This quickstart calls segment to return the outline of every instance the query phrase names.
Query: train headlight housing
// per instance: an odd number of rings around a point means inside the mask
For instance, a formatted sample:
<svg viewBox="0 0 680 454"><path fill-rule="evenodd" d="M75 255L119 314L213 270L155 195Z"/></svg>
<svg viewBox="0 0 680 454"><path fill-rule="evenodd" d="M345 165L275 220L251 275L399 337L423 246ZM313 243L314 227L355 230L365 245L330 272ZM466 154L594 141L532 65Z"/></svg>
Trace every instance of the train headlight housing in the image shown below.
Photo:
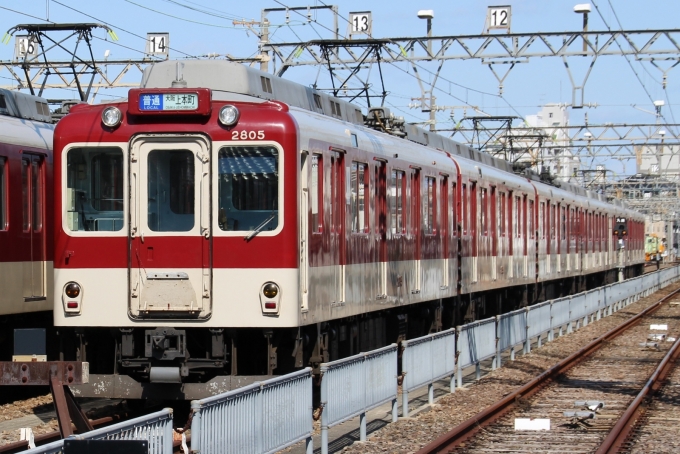
<svg viewBox="0 0 680 454"><path fill-rule="evenodd" d="M116 107L111 106L106 108L102 111L102 116L101 116L103 124L108 127L113 128L117 126L121 123L122 119L122 112Z"/></svg>
<svg viewBox="0 0 680 454"><path fill-rule="evenodd" d="M63 288L62 299L64 311L66 315L80 315L82 308L82 303L83 291L81 285L76 282L70 281L65 284Z"/></svg>
<svg viewBox="0 0 680 454"><path fill-rule="evenodd" d="M266 298L274 298L278 295L279 291L279 289L277 285L273 283L270 282L265 284L262 290L262 292Z"/></svg>
<svg viewBox="0 0 680 454"><path fill-rule="evenodd" d="M81 291L80 287L77 283L73 282L69 282L65 287L64 293L70 298L76 298L80 295Z"/></svg>
<svg viewBox="0 0 680 454"><path fill-rule="evenodd" d="M261 307L263 315L278 315L280 311L281 291L278 285L273 282L267 282L261 286L260 297Z"/></svg>
<svg viewBox="0 0 680 454"><path fill-rule="evenodd" d="M239 110L235 106L231 105L225 105L220 109L219 114L219 120L223 125L228 126L232 126L237 123L240 115Z"/></svg>

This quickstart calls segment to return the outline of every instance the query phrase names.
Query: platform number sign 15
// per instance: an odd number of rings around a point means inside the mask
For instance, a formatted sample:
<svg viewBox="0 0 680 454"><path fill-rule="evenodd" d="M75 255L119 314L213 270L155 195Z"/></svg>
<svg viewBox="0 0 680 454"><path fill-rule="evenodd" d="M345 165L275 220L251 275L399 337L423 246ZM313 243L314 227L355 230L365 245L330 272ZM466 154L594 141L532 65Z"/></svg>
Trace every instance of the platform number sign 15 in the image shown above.
<svg viewBox="0 0 680 454"><path fill-rule="evenodd" d="M169 57L169 33L147 33L147 41L145 54L152 56L162 56Z"/></svg>
<svg viewBox="0 0 680 454"><path fill-rule="evenodd" d="M507 5L508 6L489 6L487 12L486 26L487 31L494 30L507 30L508 34L510 32L511 16L511 6Z"/></svg>
<svg viewBox="0 0 680 454"><path fill-rule="evenodd" d="M15 61L22 60L29 55L34 57L38 55L38 50L39 46L27 35L16 35L15 38L15 44L14 59Z"/></svg>
<svg viewBox="0 0 680 454"><path fill-rule="evenodd" d="M349 18L350 36L359 35L365 35L370 36L372 27L372 13L368 11L363 12L349 12Z"/></svg>

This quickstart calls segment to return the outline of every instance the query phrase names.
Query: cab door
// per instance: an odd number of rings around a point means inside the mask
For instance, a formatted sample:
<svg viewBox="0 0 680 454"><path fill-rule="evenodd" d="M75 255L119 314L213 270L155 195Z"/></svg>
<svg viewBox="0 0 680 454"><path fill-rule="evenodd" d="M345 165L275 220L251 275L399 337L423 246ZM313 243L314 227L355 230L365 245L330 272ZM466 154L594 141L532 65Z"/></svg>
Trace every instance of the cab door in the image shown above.
<svg viewBox="0 0 680 454"><path fill-rule="evenodd" d="M211 257L210 142L201 136L141 136L131 142L129 171L130 191L129 283L130 313L132 317L148 319L159 318L207 318L211 311Z"/></svg>

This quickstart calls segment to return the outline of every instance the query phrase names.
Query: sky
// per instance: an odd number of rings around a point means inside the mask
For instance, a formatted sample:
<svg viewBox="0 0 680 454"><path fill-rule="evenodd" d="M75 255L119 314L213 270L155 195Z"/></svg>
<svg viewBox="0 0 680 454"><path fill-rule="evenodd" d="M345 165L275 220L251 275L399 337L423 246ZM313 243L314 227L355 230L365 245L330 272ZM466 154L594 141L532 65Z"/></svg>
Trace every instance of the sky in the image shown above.
<svg viewBox="0 0 680 454"><path fill-rule="evenodd" d="M90 22L105 23L113 29L119 39L115 42L101 29L94 32L93 48L95 57L102 59L108 49L110 59L143 58L146 32L170 32L170 59L209 54L251 57L258 53L258 36L241 25L234 25L233 20L260 21L263 8L332 5L318 0L307 3L293 3L288 0L253 0L248 2L197 0L34 0L25 2L0 0L0 35L17 24L54 22L59 23ZM582 27L582 16L572 11L577 1L553 0L466 0L408 0L344 1L338 3L340 35L347 34L349 12L372 11L374 39L426 35L426 22L417 17L418 10L431 9L434 13L432 24L433 35L477 35L483 32L488 5L511 4L511 32L579 31ZM456 107L437 114L438 128L452 127L465 114L474 116L473 105L486 114L524 117L537 114L544 103L571 103L571 81L560 58L534 58L513 68L504 81L503 96L499 96L498 82L488 67L477 60L445 62L435 92L439 105ZM662 121L675 124L675 114L680 119L680 68L668 70L666 90L662 87L663 73L649 63L619 56L603 56L595 62L584 89L584 102L598 107L569 110L571 124L583 124L587 118L590 124L619 123L653 123L655 119L653 100L664 100ZM637 30L677 28L680 6L677 0L649 0L643 3L626 0L591 0L592 11L589 15L589 30ZM275 42L295 42L332 37L333 16L325 9L310 15L278 12L269 14L271 39ZM426 121L430 115L413 106L421 92L412 68L403 64L382 66L388 103L393 112L411 122ZM284 76L306 85L318 83L321 88L331 84L324 68L291 68ZM589 57L570 57L568 63L575 81L580 84L591 62ZM418 63L418 72L427 84L436 70L437 62ZM7 45L0 44L0 60L7 61L13 58L14 42L13 38ZM76 97L76 91L51 90L44 94L49 98ZM98 98L125 96L126 90L102 90L96 94ZM371 73L372 90L377 93L382 90L375 67ZM12 85L12 79L7 70L0 69L0 86ZM140 71L132 70L123 79L135 84L141 77ZM674 62L658 62L667 69Z"/></svg>

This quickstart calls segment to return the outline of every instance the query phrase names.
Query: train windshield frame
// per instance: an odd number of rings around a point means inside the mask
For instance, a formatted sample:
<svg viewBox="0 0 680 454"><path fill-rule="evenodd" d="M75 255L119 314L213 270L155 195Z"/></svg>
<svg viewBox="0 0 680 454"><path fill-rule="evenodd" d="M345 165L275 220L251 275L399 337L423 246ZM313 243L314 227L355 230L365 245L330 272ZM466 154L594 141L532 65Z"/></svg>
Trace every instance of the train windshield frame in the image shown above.
<svg viewBox="0 0 680 454"><path fill-rule="evenodd" d="M100 145L75 145L66 150L62 169L63 181L63 228L71 234L116 234L126 235L127 192L127 154L123 146L110 144Z"/></svg>

